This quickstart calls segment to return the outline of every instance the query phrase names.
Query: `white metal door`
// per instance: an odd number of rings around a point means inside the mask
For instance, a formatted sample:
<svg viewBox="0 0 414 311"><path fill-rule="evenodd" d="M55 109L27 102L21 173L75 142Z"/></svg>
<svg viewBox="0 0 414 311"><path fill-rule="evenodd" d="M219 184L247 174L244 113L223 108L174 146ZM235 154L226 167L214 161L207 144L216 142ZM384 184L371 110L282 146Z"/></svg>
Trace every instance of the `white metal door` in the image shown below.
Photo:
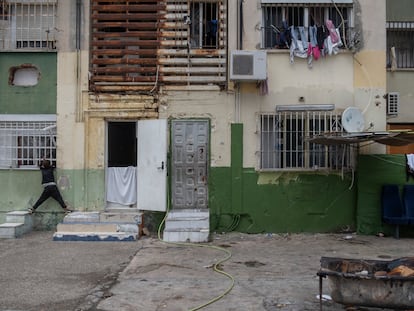
<svg viewBox="0 0 414 311"><path fill-rule="evenodd" d="M166 211L166 175L167 169L166 165L167 141L167 119L158 119L154 120L138 120L137 133L137 206L139 210Z"/></svg>

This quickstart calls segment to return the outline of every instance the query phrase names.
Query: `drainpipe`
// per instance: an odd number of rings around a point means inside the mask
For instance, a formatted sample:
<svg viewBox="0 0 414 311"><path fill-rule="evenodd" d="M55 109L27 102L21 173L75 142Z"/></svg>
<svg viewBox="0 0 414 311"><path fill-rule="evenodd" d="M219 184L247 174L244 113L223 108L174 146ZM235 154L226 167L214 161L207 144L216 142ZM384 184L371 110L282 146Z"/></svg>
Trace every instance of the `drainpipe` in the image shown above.
<svg viewBox="0 0 414 311"><path fill-rule="evenodd" d="M76 122L81 122L82 120L81 101L82 103L81 86L81 24L82 10L81 6L82 4L82 0L76 0L76 21L75 38L76 60L76 88L76 101L77 99L76 106Z"/></svg>
<svg viewBox="0 0 414 311"><path fill-rule="evenodd" d="M76 62L76 84L75 88L76 108L75 122L77 123L83 121L82 100L81 75L81 50L82 12L82 0L76 0L75 25L75 40ZM86 143L84 141L84 164L83 177L84 193L83 197L84 201L84 208L87 209L88 207L88 169L87 165L88 153L88 148ZM88 130L89 122L84 122L84 135L86 140Z"/></svg>
<svg viewBox="0 0 414 311"><path fill-rule="evenodd" d="M238 0L238 4L237 7L238 11L237 18L237 50L239 50L243 49L243 4L244 0ZM239 82L236 82L235 103L235 123L240 123L241 119L241 114L240 103L241 99L240 90L240 86Z"/></svg>

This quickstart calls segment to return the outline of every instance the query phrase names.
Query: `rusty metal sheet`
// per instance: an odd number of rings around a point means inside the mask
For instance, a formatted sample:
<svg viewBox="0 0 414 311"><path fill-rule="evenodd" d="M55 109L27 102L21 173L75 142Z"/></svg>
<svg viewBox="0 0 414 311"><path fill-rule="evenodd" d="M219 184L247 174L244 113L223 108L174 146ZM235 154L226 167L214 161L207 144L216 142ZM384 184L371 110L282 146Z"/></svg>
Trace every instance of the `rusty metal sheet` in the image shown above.
<svg viewBox="0 0 414 311"><path fill-rule="evenodd" d="M188 87L192 85L217 85L221 90L226 83L227 60L226 45L227 40L226 11L225 1L220 0L203 2L203 6L213 6L219 20L219 26L217 32L217 41L215 46L189 47L191 36L191 28L183 19L191 9L191 2L184 0L121 0L117 1L109 0L91 0L91 19L90 70L91 74L90 89L97 92L130 92L153 91L161 85L168 86ZM136 85L120 85L120 83L136 83Z"/></svg>

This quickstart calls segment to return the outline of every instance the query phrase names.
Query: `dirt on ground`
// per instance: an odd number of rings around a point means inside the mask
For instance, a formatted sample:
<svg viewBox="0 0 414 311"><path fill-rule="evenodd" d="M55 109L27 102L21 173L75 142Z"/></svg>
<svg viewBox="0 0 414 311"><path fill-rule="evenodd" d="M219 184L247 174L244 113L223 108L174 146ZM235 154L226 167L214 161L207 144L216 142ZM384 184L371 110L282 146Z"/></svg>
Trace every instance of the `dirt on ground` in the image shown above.
<svg viewBox="0 0 414 311"><path fill-rule="evenodd" d="M0 311L12 310L27 311L184 311L192 310L221 311L320 311L318 272L321 256L346 258L390 260L401 257L414 256L414 240L404 238L396 239L392 237L361 236L350 233L338 234L243 234L239 233L213 234L211 243L178 245L162 242L156 236L144 237L135 242L52 242L52 232L34 232L17 240L0 240ZM324 278L322 311L346 310L345 306L331 300L329 282ZM351 310L383 310L379 308L360 307Z"/></svg>
<svg viewBox="0 0 414 311"><path fill-rule="evenodd" d="M142 248L118 278L118 283L110 289L112 296L101 301L98 305L98 310L166 310L170 311L187 310L207 310L218 310L311 311L320 310L319 291L319 278L317 274L322 256L367 259L378 259L385 260L414 255L413 241L409 239L399 239L371 236L359 236L352 234L268 234L252 235L236 233L213 235L212 248L197 245L183 246L163 243L155 239L141 240ZM322 302L323 311L345 310L345 306L330 300L330 288L326 279L323 284L323 297L328 299ZM215 272L212 268L216 263L227 275ZM358 310L380 310L377 308L358 308ZM227 260L219 263L229 256L230 251L232 256Z"/></svg>

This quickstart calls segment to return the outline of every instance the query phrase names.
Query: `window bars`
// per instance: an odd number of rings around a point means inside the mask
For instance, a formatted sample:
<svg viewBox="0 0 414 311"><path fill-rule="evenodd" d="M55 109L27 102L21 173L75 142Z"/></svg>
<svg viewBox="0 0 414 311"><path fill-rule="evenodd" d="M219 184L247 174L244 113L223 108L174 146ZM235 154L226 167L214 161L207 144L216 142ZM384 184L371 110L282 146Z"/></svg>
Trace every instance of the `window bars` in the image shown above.
<svg viewBox="0 0 414 311"><path fill-rule="evenodd" d="M56 30L57 0L0 0L0 49L5 50L27 49L44 50L56 49Z"/></svg>
<svg viewBox="0 0 414 311"><path fill-rule="evenodd" d="M341 116L332 112L322 111L288 111L279 113L265 114L260 114L260 170L267 170L282 169L301 170L324 169L339 170L345 168L352 168L352 155L350 146L339 145L326 146L308 142L307 138L325 132L342 132Z"/></svg>
<svg viewBox="0 0 414 311"><path fill-rule="evenodd" d="M387 67L393 69L414 68L414 22L387 22Z"/></svg>
<svg viewBox="0 0 414 311"><path fill-rule="evenodd" d="M327 31L325 26L326 20L331 20L333 24L338 30L343 42L349 42L351 39L353 24L352 13L353 7L352 3L332 3L330 0L325 3L313 3L308 3L266 3L262 3L262 47L269 49L281 49L288 48L288 44L286 44L286 40L290 35L289 27L304 27L305 34L308 39L307 42L311 41L309 34L309 27L314 26L318 27L318 33L323 30Z"/></svg>
<svg viewBox="0 0 414 311"><path fill-rule="evenodd" d="M37 167L38 162L43 158L49 159L54 165L56 161L56 122L44 121L26 121L22 122L8 121L0 121L0 168L32 168Z"/></svg>

